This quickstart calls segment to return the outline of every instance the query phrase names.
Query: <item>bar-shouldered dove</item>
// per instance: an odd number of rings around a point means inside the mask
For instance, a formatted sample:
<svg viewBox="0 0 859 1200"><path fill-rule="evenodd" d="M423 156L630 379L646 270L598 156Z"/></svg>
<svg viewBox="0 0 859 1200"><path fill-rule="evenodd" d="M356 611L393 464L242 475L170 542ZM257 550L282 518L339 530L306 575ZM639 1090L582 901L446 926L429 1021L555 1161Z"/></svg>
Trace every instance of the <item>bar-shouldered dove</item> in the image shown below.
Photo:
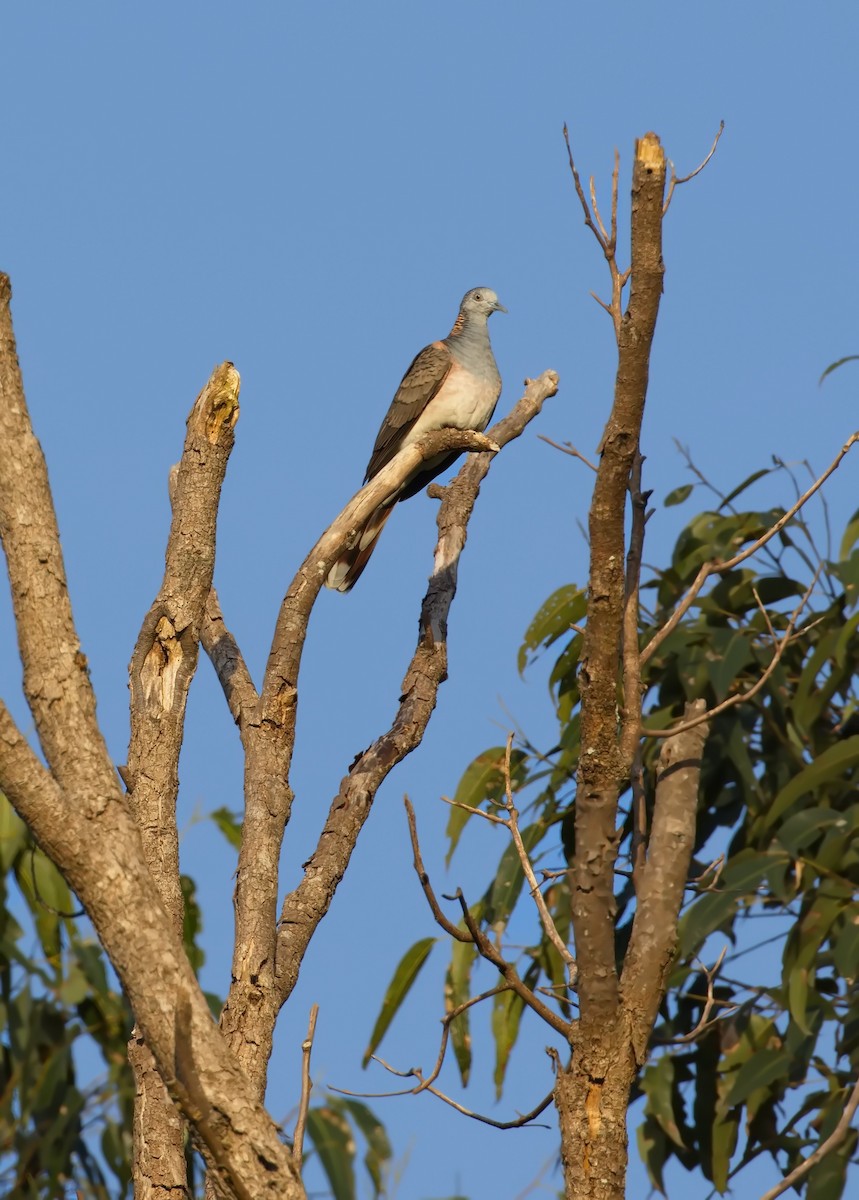
<svg viewBox="0 0 859 1200"><path fill-rule="evenodd" d="M399 450L430 432L444 427L483 432L491 421L501 390L501 380L489 340L488 317L495 311L507 312L492 289L477 286L466 293L450 334L444 340L431 343L418 354L406 372L380 428L366 472L365 484L390 462ZM397 494L372 514L355 546L332 565L325 582L327 587L347 593L363 571L396 502L414 496L459 457L460 451L451 451L427 460L403 485Z"/></svg>

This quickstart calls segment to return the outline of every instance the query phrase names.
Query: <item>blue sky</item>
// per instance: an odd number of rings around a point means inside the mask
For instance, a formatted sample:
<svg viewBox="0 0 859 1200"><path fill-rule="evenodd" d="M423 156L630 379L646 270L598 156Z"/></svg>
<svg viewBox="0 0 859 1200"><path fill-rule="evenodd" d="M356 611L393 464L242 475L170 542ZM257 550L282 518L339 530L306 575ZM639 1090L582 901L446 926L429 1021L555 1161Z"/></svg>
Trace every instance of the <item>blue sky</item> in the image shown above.
<svg viewBox="0 0 859 1200"><path fill-rule="evenodd" d="M607 201L613 149L620 148L624 198L634 137L654 128L682 175L702 159L722 118L727 130L707 172L676 194L665 231L666 277L648 400L646 483L658 501L687 476L672 439L689 444L701 469L729 487L776 455L824 467L856 425L855 378L847 367L818 390L817 376L832 359L856 350L856 10L846 5L577 5L557 3L330 3L316 4L5 5L0 20L4 81L3 185L0 189L0 266L13 277L15 322L28 399L51 470L75 610L111 750L122 763L127 739L127 660L163 569L168 467L179 457L187 411L214 364L229 357L242 373L242 414L221 508L217 582L226 615L259 679L279 601L302 556L360 483L377 428L404 369L420 347L447 332L466 288L491 285L510 312L491 321L507 411L526 376L556 368L562 389L533 428L494 463L474 516L450 630L450 676L425 743L387 783L280 1028L269 1101L277 1118L293 1106L308 1005L322 1005L313 1067L320 1082L383 1091L387 1079L359 1069L361 1055L391 969L408 943L434 932L411 870L400 796L408 790L418 809L428 865L441 882L478 892L500 844L485 831L466 839L446 880L441 865L446 810L440 803L476 752L503 739L506 705L538 743L552 732L543 676L518 680L514 660L524 627L552 588L585 575L584 546L575 522L587 515L588 472L536 439L537 431L592 452L603 428L613 385L613 331L588 291L606 292L606 268L576 206L561 133L568 121L580 168ZM354 593L321 596L306 647L294 779L298 802L284 852L283 888L292 887L346 766L393 716L434 545L434 505L420 497L398 509ZM405 1165L397 1197L517 1195L555 1151L553 1132L494 1133L420 1097L379 1107ZM239 744L209 665L200 663L182 766L183 865L197 880L206 908L207 987L224 991L228 978L233 858L217 832L194 816L241 800ZM516 1052L503 1104L493 1105L486 1043L465 1102L503 1116L532 1106L552 1084L540 1028ZM382 1052L400 1066L434 1060L444 951L441 946ZM0 662L2 689L26 726L5 594ZM848 459L828 490L836 530L856 505L855 464ZM650 561L670 548L685 510L667 509L648 525Z"/></svg>

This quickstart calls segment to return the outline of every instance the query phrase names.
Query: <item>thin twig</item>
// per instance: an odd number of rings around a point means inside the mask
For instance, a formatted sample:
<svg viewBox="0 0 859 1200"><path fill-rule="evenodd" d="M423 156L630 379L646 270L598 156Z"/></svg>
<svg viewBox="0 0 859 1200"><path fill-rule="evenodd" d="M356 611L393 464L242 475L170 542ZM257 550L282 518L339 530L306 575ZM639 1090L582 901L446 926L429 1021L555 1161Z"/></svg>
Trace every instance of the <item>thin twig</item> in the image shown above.
<svg viewBox="0 0 859 1200"><path fill-rule="evenodd" d="M557 443L547 436L538 434L538 438L553 447L580 460L594 472L598 470L597 466L588 459L569 442L561 444Z"/></svg>
<svg viewBox="0 0 859 1200"><path fill-rule="evenodd" d="M574 160L571 147L568 128L565 122L563 132L568 153L568 157L575 188L581 204L586 226L590 228L604 252L607 252L607 243L600 231L594 223L591 214Z"/></svg>
<svg viewBox="0 0 859 1200"><path fill-rule="evenodd" d="M725 711L751 699L760 691L776 669L787 647L791 641L794 627L816 584L821 570L820 565L815 572L811 582L791 615L784 634L778 643L772 659L755 684L745 691L736 693L711 709L685 723L666 730L654 730L642 728L642 735L649 737L666 737L681 733L715 717Z"/></svg>
<svg viewBox="0 0 859 1200"><path fill-rule="evenodd" d="M470 998L453 1009L442 1018L442 1034L436 1063L430 1074L415 1091L415 1095L423 1090L427 1090L441 1072L446 1054L452 1022L470 1008L488 999L511 989L509 983L503 982L490 989Z"/></svg>
<svg viewBox="0 0 859 1200"><path fill-rule="evenodd" d="M853 1117L859 1105L859 1081L856 1082L840 1119L831 1135L814 1151L809 1155L778 1184L763 1195L760 1200L774 1200L788 1189L792 1187L829 1153L837 1148L846 1138L850 1129Z"/></svg>
<svg viewBox="0 0 859 1200"><path fill-rule="evenodd" d="M507 826L507 820L485 810L445 796L440 796L441 801L451 807L456 808L494 823Z"/></svg>
<svg viewBox="0 0 859 1200"><path fill-rule="evenodd" d="M707 997L700 1017L696 1025L688 1034L675 1038L670 1039L670 1044L684 1044L693 1043L705 1032L728 1014L723 1012L713 1020L710 1019L713 1009L718 1003L715 998L714 991L714 983L720 969L724 962L728 948L724 946L712 968L708 968L701 963L701 970L705 977L707 988ZM729 1012L735 1012L738 1006L730 1005Z"/></svg>
<svg viewBox="0 0 859 1200"><path fill-rule="evenodd" d="M623 771L631 771L636 752L640 744L639 732L641 724L642 703L641 658L639 643L639 590L646 521L646 504L651 493L642 491L643 456L638 449L634 456L629 479L629 491L632 513L629 547L626 560L625 593L621 634L622 642L622 675L623 705L621 713L620 747Z"/></svg>
<svg viewBox="0 0 859 1200"><path fill-rule="evenodd" d="M405 800L414 857L414 864L423 890L435 920L449 935L459 941L473 943L481 956L494 965L507 983L520 999L558 1033L565 1037L569 1036L570 1024L547 1007L522 980L515 966L504 958L500 951L486 935L475 920L461 890L457 889L454 895L448 898L456 901L460 904L467 933L454 925L442 912L433 890L420 853L413 807L407 796Z"/></svg>
<svg viewBox="0 0 859 1200"><path fill-rule="evenodd" d="M714 154L725 127L725 122L722 120L709 152L706 157L695 170L683 177L677 178L673 163L671 163L671 176L667 194L663 209L663 217L667 212L676 186L688 182L705 168Z"/></svg>
<svg viewBox="0 0 859 1200"><path fill-rule="evenodd" d="M529 1126L551 1103L554 1092L550 1092L534 1109L512 1121L500 1122L463 1106L424 1080L420 1068L411 1068L406 1071L399 1071L374 1054L373 1059L391 1073L402 1078L417 1078L419 1082L418 1088L406 1090L382 1093L356 1092L334 1087L331 1090L350 1097L374 1099L413 1094L426 1090L464 1115L498 1129L509 1129Z"/></svg>
<svg viewBox="0 0 859 1200"><path fill-rule="evenodd" d="M859 432L855 432L847 440L830 465L770 529L744 550L725 562L708 562L702 565L692 584L665 625L654 636L641 653L642 663L646 663L655 651L678 625L711 574L721 574L732 569L750 557L765 545L789 523L834 472L848 452L859 440Z"/></svg>
<svg viewBox="0 0 859 1200"><path fill-rule="evenodd" d="M646 799L643 782L643 760L642 745L639 740L635 753L631 770L632 808L633 823L630 856L632 868L632 880L637 895L646 863Z"/></svg>
<svg viewBox="0 0 859 1200"><path fill-rule="evenodd" d="M599 210L596 196L595 183L593 175L591 175L589 181L589 187L591 203L594 215L599 226L604 242L610 246L611 240L605 229Z"/></svg>
<svg viewBox="0 0 859 1200"><path fill-rule="evenodd" d="M505 782L506 809L508 813L507 824L526 878L545 933L567 967L568 983L571 988L575 985L577 974L577 967L575 959L557 929L546 904L518 826L518 812L513 802L510 763L513 738L513 734L509 734L506 745L504 770Z"/></svg>
<svg viewBox="0 0 859 1200"><path fill-rule="evenodd" d="M310 1074L310 1061L319 1009L318 1003L313 1003L311 1007L307 1034L302 1044L301 1095L293 1142L293 1158L296 1168L300 1172L302 1163L303 1149L303 1144L312 1085Z"/></svg>
<svg viewBox="0 0 859 1200"><path fill-rule="evenodd" d="M612 176L611 223L611 232L610 245L616 249L618 222L618 190L620 155L616 146L614 153L614 162ZM630 276L631 267L620 276L624 284Z"/></svg>
<svg viewBox="0 0 859 1200"><path fill-rule="evenodd" d="M435 921L450 936L461 942L472 942L471 937L448 919L443 912L438 902L423 863L418 839L414 809L407 794L404 799L413 854L413 863L421 885Z"/></svg>

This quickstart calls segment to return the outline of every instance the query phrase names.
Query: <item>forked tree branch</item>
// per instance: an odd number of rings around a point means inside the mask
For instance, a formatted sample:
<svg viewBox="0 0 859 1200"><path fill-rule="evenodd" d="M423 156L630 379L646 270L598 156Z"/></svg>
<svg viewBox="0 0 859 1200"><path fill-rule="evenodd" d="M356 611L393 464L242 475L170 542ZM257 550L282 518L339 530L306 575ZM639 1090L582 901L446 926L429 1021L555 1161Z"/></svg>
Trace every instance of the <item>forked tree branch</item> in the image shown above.
<svg viewBox="0 0 859 1200"><path fill-rule="evenodd" d="M709 152L702 162L690 173L682 177L677 177L673 162L671 164L670 179L663 209L663 216L667 213L676 187L686 183L697 176L708 164L714 155L725 127L725 123L722 119Z"/></svg>
<svg viewBox="0 0 859 1200"><path fill-rule="evenodd" d="M184 908L179 866L179 845L176 810L179 785L178 764L183 741L188 692L197 667L200 635L214 571L216 524L220 492L234 440L233 432L238 416L239 374L228 361L215 368L189 414L183 456L171 473L170 495L172 514L162 585L142 624L130 665L130 739L127 763L123 776L141 833L145 857L160 896L178 935L182 935ZM134 1156L135 1185L166 1193L187 1187L183 1126L142 1037L135 1030L129 1043L129 1057L135 1077Z"/></svg>
<svg viewBox="0 0 859 1200"><path fill-rule="evenodd" d="M686 706L689 728L666 740L660 753L653 816L646 861L642 871L629 945L625 956L621 985L622 1003L628 1018L637 1064L642 1064L673 960L677 941L677 924L694 847L701 760L708 729L706 718L699 723L692 723L706 712L706 701L696 700Z"/></svg>
<svg viewBox="0 0 859 1200"><path fill-rule="evenodd" d="M0 786L84 905L119 976L137 1020L172 1095L196 1129L212 1163L227 1176L237 1196L258 1199L270 1196L300 1198L305 1194L276 1128L255 1097L216 1029L173 924L160 902L145 860L140 832L127 804L95 718L95 701L74 625L45 463L30 424L17 361L9 305L11 290L7 276L0 278L0 531L7 559L27 697L50 772L41 766L4 707L0 706Z"/></svg>
<svg viewBox="0 0 859 1200"><path fill-rule="evenodd" d="M415 815L410 801L407 796L405 800L415 868L432 913L438 924L450 935L460 941L473 943L481 957L495 966L508 988L516 993L522 1001L556 1031L568 1039L570 1032L571 1024L546 1006L524 982L519 975L515 965L506 960L498 947L481 929L471 913L462 893L458 888L455 898L459 902L467 932L458 928L443 914L424 866L418 840Z"/></svg>
<svg viewBox="0 0 859 1200"><path fill-rule="evenodd" d="M437 518L439 533L433 572L421 609L418 643L401 688L401 699L393 724L360 755L341 783L315 850L297 887L284 901L280 919L277 950L278 998L283 1004L294 987L304 953L315 928L328 910L379 787L389 772L420 743L436 702L438 689L447 677L447 619L456 592L458 564L466 539L467 527L483 479L490 468L490 454L470 454L454 480L444 491ZM539 413L545 400L557 392L558 376L548 370L536 379L527 381L525 393L510 413L488 431L488 438L501 448L521 435L528 423ZM340 547L335 547L330 559L336 557Z"/></svg>
<svg viewBox="0 0 859 1200"><path fill-rule="evenodd" d="M645 664L669 635L674 631L701 591L709 577L732 570L757 552L782 530L817 492L838 467L851 448L859 441L859 430L850 436L827 468L782 516L762 535L748 546L726 561L709 561L702 565L694 580L669 619L648 643L641 653L641 662Z"/></svg>
<svg viewBox="0 0 859 1200"><path fill-rule="evenodd" d="M613 1021L619 1003L614 934L614 870L618 844L616 817L619 790L632 764L625 761L617 735L618 654L622 644L627 587L625 579L625 512L631 472L639 446L649 370L649 358L662 289L662 211L666 172L665 156L657 136L648 134L637 142L633 171L631 249L631 289L626 313L614 312L618 336L618 366L613 407L603 438L589 521L591 560L587 622L580 668L582 750L576 800L576 848L572 886L572 917L580 976L579 991L582 1034L596 1034Z"/></svg>
<svg viewBox="0 0 859 1200"><path fill-rule="evenodd" d="M503 816L444 797L445 802L470 814L506 828L509 832L546 937L552 944L567 969L567 986L571 988L576 984L577 970L575 959L557 929L536 877L530 857L519 827L519 813L513 802L511 768L511 758L514 733L509 733L506 741L504 767L505 797L503 804L496 803L507 815ZM432 894L427 877L420 862L414 816L410 803L406 797L416 868L428 899ZM433 896L430 903L434 913L437 908Z"/></svg>
<svg viewBox="0 0 859 1200"><path fill-rule="evenodd" d="M308 554L291 583L281 605L261 692L256 700L249 676L240 673L241 694L233 686L233 678L223 673L238 667L237 646L222 629L219 641L213 624L205 628L206 644L221 650L219 672L229 700L236 707L245 754L244 788L245 807L235 893L235 937L231 985L221 1017L221 1029L261 1098L264 1094L275 1023L281 1002L276 976L278 879L281 846L292 803L289 775L294 744L297 712L298 676L310 615L331 563L358 537L366 520L378 505L394 497L419 462L444 449L495 450L496 444L479 433L443 429L406 448L348 503Z"/></svg>
<svg viewBox="0 0 859 1200"><path fill-rule="evenodd" d="M775 644L771 660L752 685L744 691L733 694L709 710L705 709L690 719L678 722L674 727L662 730L646 728L641 729L642 736L654 738L670 737L688 731L704 721L711 722L714 717L753 698L765 685L779 664L788 645L801 634L794 635L795 626L818 581L822 567L821 563L814 573L812 579L789 618L787 626L781 637L776 637L767 613L760 604L760 599L755 594Z"/></svg>
<svg viewBox="0 0 859 1200"><path fill-rule="evenodd" d="M764 1194L759 1200L774 1200L790 1188L794 1187L814 1166L843 1143L849 1134L854 1116L859 1106L859 1081L857 1081L848 1099L843 1113L835 1129L822 1143L775 1186Z"/></svg>

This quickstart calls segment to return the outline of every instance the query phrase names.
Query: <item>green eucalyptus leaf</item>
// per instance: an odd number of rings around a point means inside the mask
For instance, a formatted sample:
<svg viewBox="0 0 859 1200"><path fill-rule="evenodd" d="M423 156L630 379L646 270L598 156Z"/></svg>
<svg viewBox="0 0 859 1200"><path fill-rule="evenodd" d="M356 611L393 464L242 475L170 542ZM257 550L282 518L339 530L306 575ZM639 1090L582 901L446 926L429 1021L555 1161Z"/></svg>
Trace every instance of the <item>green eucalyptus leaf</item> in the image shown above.
<svg viewBox="0 0 859 1200"><path fill-rule="evenodd" d="M437 940L436 938L424 938L415 943L403 956L397 966L385 994L380 1011L371 1034L369 1043L362 1060L362 1064L365 1068L382 1040L394 1017L403 1003Z"/></svg>
<svg viewBox="0 0 859 1200"><path fill-rule="evenodd" d="M307 1132L313 1144L335 1200L357 1200L356 1182L354 1169L355 1141L348 1121L341 1112L329 1105L311 1107L307 1114Z"/></svg>

